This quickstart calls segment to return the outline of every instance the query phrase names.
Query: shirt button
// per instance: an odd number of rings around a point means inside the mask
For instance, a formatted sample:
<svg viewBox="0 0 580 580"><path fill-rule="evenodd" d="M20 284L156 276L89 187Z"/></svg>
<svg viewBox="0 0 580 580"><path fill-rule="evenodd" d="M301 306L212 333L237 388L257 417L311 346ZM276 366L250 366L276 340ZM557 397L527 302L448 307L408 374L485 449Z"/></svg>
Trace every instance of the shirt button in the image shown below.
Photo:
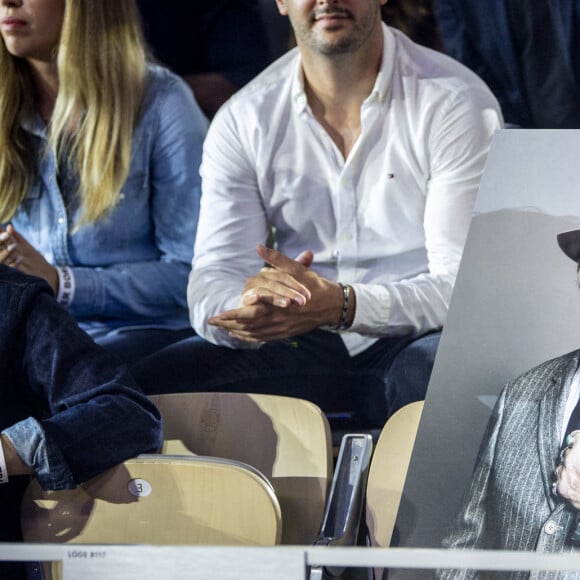
<svg viewBox="0 0 580 580"><path fill-rule="evenodd" d="M556 521L550 520L544 525L544 532L549 535L553 535L556 531L557 527Z"/></svg>
<svg viewBox="0 0 580 580"><path fill-rule="evenodd" d="M64 223L64 219L63 217L59 217L57 221L58 221L59 224L63 224Z"/></svg>

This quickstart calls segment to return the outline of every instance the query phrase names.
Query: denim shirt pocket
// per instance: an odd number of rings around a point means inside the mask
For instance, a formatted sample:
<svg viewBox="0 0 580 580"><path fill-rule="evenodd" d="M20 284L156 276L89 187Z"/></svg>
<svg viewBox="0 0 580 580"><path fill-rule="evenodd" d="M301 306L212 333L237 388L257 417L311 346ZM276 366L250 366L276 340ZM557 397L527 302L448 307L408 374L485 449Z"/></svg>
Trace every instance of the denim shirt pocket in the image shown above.
<svg viewBox="0 0 580 580"><path fill-rule="evenodd" d="M151 231L151 222L149 192L149 176L147 172L136 174L132 171L122 188L119 201L111 216L113 222L120 226L122 230L119 235L121 243L133 243L138 240L148 237Z"/></svg>
<svg viewBox="0 0 580 580"><path fill-rule="evenodd" d="M149 212L148 195L144 195L143 190L148 187L148 176L143 174L129 176L122 188L117 204L109 215L85 227L81 228L70 237L70 252L79 263L90 263L94 265L105 266L119 263L136 261L143 258L143 251L151 237L151 222Z"/></svg>

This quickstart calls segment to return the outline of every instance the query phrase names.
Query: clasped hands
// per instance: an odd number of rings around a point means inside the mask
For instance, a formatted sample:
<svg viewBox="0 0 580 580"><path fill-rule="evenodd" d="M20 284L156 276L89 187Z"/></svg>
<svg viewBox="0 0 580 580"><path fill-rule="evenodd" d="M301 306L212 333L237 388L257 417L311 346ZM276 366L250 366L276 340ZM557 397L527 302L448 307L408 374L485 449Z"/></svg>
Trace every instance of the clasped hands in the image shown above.
<svg viewBox="0 0 580 580"><path fill-rule="evenodd" d="M45 279L49 284L56 295L58 291L59 280L57 271L21 234L17 232L13 225L9 224L4 231L0 231L0 263L17 269L25 273Z"/></svg>
<svg viewBox="0 0 580 580"><path fill-rule="evenodd" d="M208 324L221 328L234 338L250 342L267 342L285 339L305 333L321 326L336 324L339 317L343 299L342 289L339 285L323 278L310 269L313 259L313 252L305 251L294 260L275 250L260 245L256 248L258 254L266 264L257 275L249 278L246 282L238 308L223 312L216 316L209 318Z"/></svg>
<svg viewBox="0 0 580 580"><path fill-rule="evenodd" d="M555 471L556 478L557 494L568 501L575 509L580 510L580 431L573 431L568 437L571 441L568 447L562 454L562 459Z"/></svg>

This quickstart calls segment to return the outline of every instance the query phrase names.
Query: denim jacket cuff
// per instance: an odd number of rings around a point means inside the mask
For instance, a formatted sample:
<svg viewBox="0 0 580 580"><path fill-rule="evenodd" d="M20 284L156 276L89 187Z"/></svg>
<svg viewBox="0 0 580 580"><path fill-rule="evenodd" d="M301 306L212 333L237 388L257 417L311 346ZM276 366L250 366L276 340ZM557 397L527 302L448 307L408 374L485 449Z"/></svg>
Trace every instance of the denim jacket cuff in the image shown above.
<svg viewBox="0 0 580 580"><path fill-rule="evenodd" d="M46 490L53 489L71 489L75 487L76 483L63 455L56 445L51 443L42 427L35 418L30 417L13 425L2 432L10 441L23 462L33 470L42 488Z"/></svg>

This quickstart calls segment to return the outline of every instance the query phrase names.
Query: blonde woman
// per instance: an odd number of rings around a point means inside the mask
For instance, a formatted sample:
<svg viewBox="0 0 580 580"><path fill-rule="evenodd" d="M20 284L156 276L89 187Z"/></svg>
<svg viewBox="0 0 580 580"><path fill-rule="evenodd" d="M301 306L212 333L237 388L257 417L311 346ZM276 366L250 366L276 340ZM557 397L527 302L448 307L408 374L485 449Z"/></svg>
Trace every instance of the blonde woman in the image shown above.
<svg viewBox="0 0 580 580"><path fill-rule="evenodd" d="M135 0L0 0L0 224L0 262L47 280L59 300L74 314L81 326L99 342L130 362L191 333L187 317L186 289L199 208L200 183L198 170L207 123L185 83L168 71L147 62Z"/></svg>

